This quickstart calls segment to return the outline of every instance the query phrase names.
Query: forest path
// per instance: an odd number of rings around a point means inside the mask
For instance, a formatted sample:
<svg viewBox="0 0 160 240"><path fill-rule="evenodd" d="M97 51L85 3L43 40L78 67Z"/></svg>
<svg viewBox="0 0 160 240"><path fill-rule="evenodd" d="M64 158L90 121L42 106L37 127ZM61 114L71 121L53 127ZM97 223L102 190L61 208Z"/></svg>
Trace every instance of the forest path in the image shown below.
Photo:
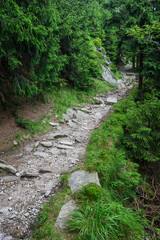
<svg viewBox="0 0 160 240"><path fill-rule="evenodd" d="M96 104L89 104L82 108L69 109L67 112L68 123L61 123L57 126L53 126L53 130L39 137L35 140L31 141L24 146L20 148L8 155L4 156L3 160L6 161L18 171L14 174L7 173L0 177L0 240L20 239L21 238L30 235L31 227L40 209L40 207L44 202L48 201L48 196L53 195L59 180L60 175L65 172L74 170L73 169L78 165L82 164L83 162L87 144L90 138L92 131L101 125L104 120L109 116L114 102L121 99L125 98L133 87L133 83L136 82L136 75L129 72L123 72L123 80L119 80L119 88L116 90L101 94L96 97Z"/></svg>

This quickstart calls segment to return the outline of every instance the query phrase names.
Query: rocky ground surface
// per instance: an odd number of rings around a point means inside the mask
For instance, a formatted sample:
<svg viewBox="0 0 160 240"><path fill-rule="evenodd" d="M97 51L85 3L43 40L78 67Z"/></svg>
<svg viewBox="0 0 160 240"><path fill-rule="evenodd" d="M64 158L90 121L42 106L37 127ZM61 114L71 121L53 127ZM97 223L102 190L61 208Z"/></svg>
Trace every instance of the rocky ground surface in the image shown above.
<svg viewBox="0 0 160 240"><path fill-rule="evenodd" d="M68 109L67 114L64 115L65 123L51 123L53 130L21 147L10 154L4 156L0 161L0 168L7 170L0 178L0 240L5 240L27 238L31 232L31 227L42 205L50 195L53 195L59 180L61 174L67 171L71 171L78 165L83 162L84 157L87 144L90 138L90 135L93 130L101 125L101 124L107 117L111 111L113 104L122 98L126 97L136 80L136 76L126 71L122 80L118 80L118 89L107 93L102 93L95 98L94 104L89 104L82 108L78 107L73 109Z"/></svg>

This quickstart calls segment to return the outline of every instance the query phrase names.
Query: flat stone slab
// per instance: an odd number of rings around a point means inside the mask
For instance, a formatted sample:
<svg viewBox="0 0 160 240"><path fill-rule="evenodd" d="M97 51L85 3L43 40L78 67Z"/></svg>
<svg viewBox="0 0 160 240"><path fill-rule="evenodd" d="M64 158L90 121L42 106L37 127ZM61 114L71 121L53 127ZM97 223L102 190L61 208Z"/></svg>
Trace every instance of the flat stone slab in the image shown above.
<svg viewBox="0 0 160 240"><path fill-rule="evenodd" d="M63 140L59 142L59 144L71 146L73 145L73 142Z"/></svg>
<svg viewBox="0 0 160 240"><path fill-rule="evenodd" d="M20 179L20 177L14 176L6 176L3 178L3 182L7 182L5 183L12 182L18 182Z"/></svg>
<svg viewBox="0 0 160 240"><path fill-rule="evenodd" d="M59 214L57 219L55 225L58 229L63 230L67 228L67 222L71 219L70 215L73 211L77 209L77 207L74 200L72 199L69 201L64 205L62 207Z"/></svg>
<svg viewBox="0 0 160 240"><path fill-rule="evenodd" d="M109 103L114 104L118 102L116 101L118 101L116 97L108 97L107 99L107 103Z"/></svg>
<svg viewBox="0 0 160 240"><path fill-rule="evenodd" d="M73 118L73 117L76 118L77 116L77 114L75 110L73 109L69 109L71 108L67 109L67 113L66 114L68 117Z"/></svg>
<svg viewBox="0 0 160 240"><path fill-rule="evenodd" d="M57 148L62 149L73 150L75 148L70 146L64 145L58 145Z"/></svg>
<svg viewBox="0 0 160 240"><path fill-rule="evenodd" d="M49 122L49 126L50 125L54 127L60 126L59 125L59 123Z"/></svg>
<svg viewBox="0 0 160 240"><path fill-rule="evenodd" d="M34 178L39 176L39 173L37 171L33 170L25 170L21 172L20 175L22 177L30 178Z"/></svg>
<svg viewBox="0 0 160 240"><path fill-rule="evenodd" d="M0 163L0 168L7 171L13 173L14 175L17 171L15 168L10 165L5 165L7 164Z"/></svg>
<svg viewBox="0 0 160 240"><path fill-rule="evenodd" d="M42 152L37 151L37 152L34 153L34 156L36 156L44 158L48 158L49 156L49 154Z"/></svg>
<svg viewBox="0 0 160 240"><path fill-rule="evenodd" d="M69 185L70 187L72 192L75 192L80 190L84 186L88 185L90 183L95 183L100 186L101 186L99 181L98 174L96 172L90 173L86 171L82 170L78 170L80 171L73 172L69 181Z"/></svg>
<svg viewBox="0 0 160 240"><path fill-rule="evenodd" d="M47 147L52 147L53 143L52 145L52 142L42 141L41 144L42 146Z"/></svg>

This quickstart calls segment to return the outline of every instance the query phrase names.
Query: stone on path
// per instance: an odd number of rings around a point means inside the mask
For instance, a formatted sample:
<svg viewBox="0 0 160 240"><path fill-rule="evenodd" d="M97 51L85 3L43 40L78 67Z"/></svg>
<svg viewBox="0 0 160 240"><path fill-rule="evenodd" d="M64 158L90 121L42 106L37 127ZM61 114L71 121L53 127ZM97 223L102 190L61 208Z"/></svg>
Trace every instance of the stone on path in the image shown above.
<svg viewBox="0 0 160 240"><path fill-rule="evenodd" d="M92 112L88 110L89 109L84 108L80 108L79 110L87 114L90 114Z"/></svg>
<svg viewBox="0 0 160 240"><path fill-rule="evenodd" d="M49 197L49 196L51 192L51 190L47 190L49 191L46 191L44 195L46 198Z"/></svg>
<svg viewBox="0 0 160 240"><path fill-rule="evenodd" d="M96 97L92 98L95 100L94 104L99 104L97 105L104 104L104 101L101 99Z"/></svg>
<svg viewBox="0 0 160 240"><path fill-rule="evenodd" d="M14 139L13 144L14 146L18 146L18 142L15 140Z"/></svg>
<svg viewBox="0 0 160 240"><path fill-rule="evenodd" d="M43 174L48 173L52 173L52 170L48 167L44 167L40 169L39 172L39 173Z"/></svg>
<svg viewBox="0 0 160 240"><path fill-rule="evenodd" d="M55 139L69 137L65 134L55 134L54 137Z"/></svg>
<svg viewBox="0 0 160 240"><path fill-rule="evenodd" d="M13 239L12 236L7 236L5 237L1 232L0 234L0 240L12 240Z"/></svg>
<svg viewBox="0 0 160 240"><path fill-rule="evenodd" d="M33 169L34 170L31 169L29 170L25 170L20 173L20 176L23 177L30 178L39 177L39 173Z"/></svg>
<svg viewBox="0 0 160 240"><path fill-rule="evenodd" d="M33 154L36 156L44 158L48 158L49 156L49 154L43 152L37 151Z"/></svg>
<svg viewBox="0 0 160 240"><path fill-rule="evenodd" d="M64 141L60 141L59 144L71 146L73 145L73 142L62 140Z"/></svg>
<svg viewBox="0 0 160 240"><path fill-rule="evenodd" d="M73 150L75 148L70 146L64 145L59 145L56 147L60 149Z"/></svg>
<svg viewBox="0 0 160 240"><path fill-rule="evenodd" d="M47 147L52 147L53 143L52 145L52 142L42 141L41 144L42 146Z"/></svg>
<svg viewBox="0 0 160 240"><path fill-rule="evenodd" d="M116 101L118 101L116 97L108 97L107 99L107 103L114 104L118 102Z"/></svg>
<svg viewBox="0 0 160 240"><path fill-rule="evenodd" d="M80 143L84 142L79 138L75 138L75 141L79 143Z"/></svg>
<svg viewBox="0 0 160 240"><path fill-rule="evenodd" d="M69 118L70 119L68 115L64 114L63 115L62 120L67 122L68 120L69 122Z"/></svg>
<svg viewBox="0 0 160 240"><path fill-rule="evenodd" d="M62 207L59 214L57 219L55 225L58 229L63 230L67 228L67 223L71 218L70 216L71 212L72 212L77 209L77 207L74 200L72 199L69 201L64 205Z"/></svg>
<svg viewBox="0 0 160 240"><path fill-rule="evenodd" d="M59 126L59 123L49 122L49 126L50 125L54 127Z"/></svg>
<svg viewBox="0 0 160 240"><path fill-rule="evenodd" d="M68 117L72 118L76 118L77 116L76 111L72 109L68 108L70 109L67 109L67 113L66 113Z"/></svg>
<svg viewBox="0 0 160 240"><path fill-rule="evenodd" d="M68 125L71 127L74 127L75 125L73 121L71 120L69 120L67 124Z"/></svg>
<svg viewBox="0 0 160 240"><path fill-rule="evenodd" d="M101 186L99 181L98 174L96 172L90 173L86 171L82 170L78 170L80 171L73 172L69 181L69 185L70 187L72 192L75 192L80 190L84 186L88 185L90 183L95 183L100 186Z"/></svg>
<svg viewBox="0 0 160 240"><path fill-rule="evenodd" d="M3 182L9 183L10 182L16 182L20 180L20 177L14 176L6 176L3 178Z"/></svg>
<svg viewBox="0 0 160 240"><path fill-rule="evenodd" d="M15 168L10 165L5 165L7 164L0 163L0 168L7 171L13 173L14 175L17 171Z"/></svg>

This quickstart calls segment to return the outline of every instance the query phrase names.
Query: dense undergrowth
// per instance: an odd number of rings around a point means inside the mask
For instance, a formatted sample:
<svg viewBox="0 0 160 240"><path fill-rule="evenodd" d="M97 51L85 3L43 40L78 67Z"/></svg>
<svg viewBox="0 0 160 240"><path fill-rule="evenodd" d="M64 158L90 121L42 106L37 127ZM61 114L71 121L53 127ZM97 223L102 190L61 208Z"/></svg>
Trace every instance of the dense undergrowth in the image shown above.
<svg viewBox="0 0 160 240"><path fill-rule="evenodd" d="M100 179L101 188L94 184L90 184L82 189L79 194L73 195L79 207L72 215L72 219L68 222L69 230L62 233L55 229L54 224L58 213L57 206L59 210L62 202L66 202L71 193L67 186L68 175L64 175L62 181L65 188L63 191L63 200L59 199L60 193L53 197L48 208L44 208L36 225L36 229L33 235L33 239L75 239L96 240L141 239L159 239L160 229L158 228L159 218L158 213L153 225L153 219L147 219L147 215L144 210L136 205L140 197L136 194L136 190L141 186L148 192L149 186L144 177L139 173L138 169L143 160L149 162L158 160L160 152L158 144L160 129L160 101L153 93L142 102L135 101L137 94L136 89L130 97L117 103L114 108L114 113L110 115L109 119L97 130L93 132L91 139L87 148L85 163L85 169L89 171L97 171ZM149 120L152 115L156 120L156 125L152 125L152 121ZM46 226L51 226L52 233L46 230ZM152 152L155 142L157 143L156 151ZM150 193L153 197L154 193L150 187ZM54 201L58 201L59 203L56 207ZM137 108L141 103L141 106L138 110Z"/></svg>

